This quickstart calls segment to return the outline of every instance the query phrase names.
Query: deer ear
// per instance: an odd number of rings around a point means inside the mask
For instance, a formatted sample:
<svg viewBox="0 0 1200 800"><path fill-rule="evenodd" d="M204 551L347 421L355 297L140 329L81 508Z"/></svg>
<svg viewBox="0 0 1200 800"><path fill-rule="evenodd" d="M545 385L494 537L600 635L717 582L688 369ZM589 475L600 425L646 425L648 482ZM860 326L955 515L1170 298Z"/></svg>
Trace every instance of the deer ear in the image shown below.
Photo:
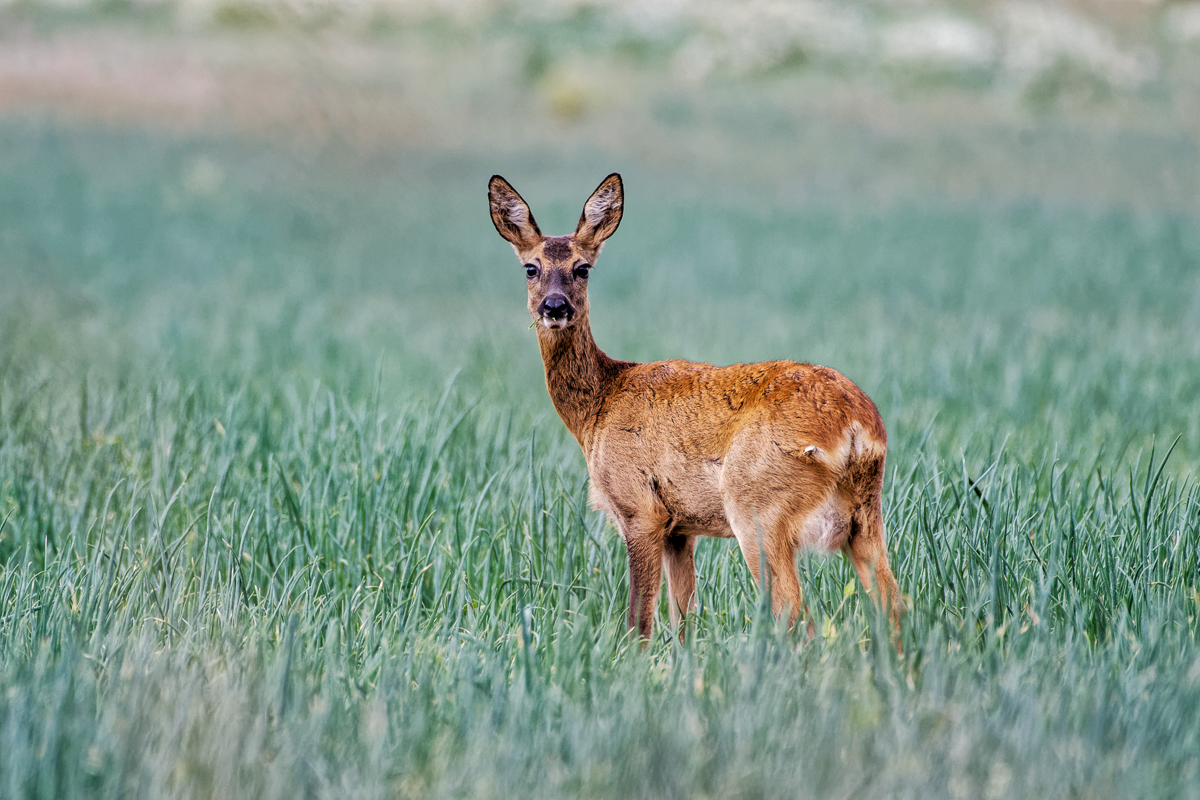
<svg viewBox="0 0 1200 800"><path fill-rule="evenodd" d="M491 218L498 232L520 252L536 246L543 238L528 206L512 186L499 175L493 175L489 182L489 197Z"/></svg>
<svg viewBox="0 0 1200 800"><path fill-rule="evenodd" d="M599 250L604 241L615 232L621 220L623 211L623 185L619 173L613 173L604 179L586 202L575 233L576 242L585 249Z"/></svg>

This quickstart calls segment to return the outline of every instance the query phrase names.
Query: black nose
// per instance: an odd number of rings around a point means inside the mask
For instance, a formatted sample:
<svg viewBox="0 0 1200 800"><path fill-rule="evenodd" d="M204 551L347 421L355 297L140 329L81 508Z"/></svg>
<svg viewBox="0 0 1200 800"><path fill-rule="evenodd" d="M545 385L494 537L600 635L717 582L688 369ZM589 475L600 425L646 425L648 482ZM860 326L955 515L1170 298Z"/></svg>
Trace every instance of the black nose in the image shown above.
<svg viewBox="0 0 1200 800"><path fill-rule="evenodd" d="M570 303L564 295L560 294L550 294L542 302L539 309L539 313L543 316L550 319L557 319L568 318L573 314L573 309Z"/></svg>

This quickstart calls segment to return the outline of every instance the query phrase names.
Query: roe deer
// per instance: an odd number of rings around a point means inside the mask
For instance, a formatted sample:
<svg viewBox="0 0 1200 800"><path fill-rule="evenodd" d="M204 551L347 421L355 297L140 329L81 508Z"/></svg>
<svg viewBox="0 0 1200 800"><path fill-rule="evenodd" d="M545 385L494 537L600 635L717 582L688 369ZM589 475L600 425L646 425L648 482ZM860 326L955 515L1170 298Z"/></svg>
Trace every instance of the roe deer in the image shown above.
<svg viewBox="0 0 1200 800"><path fill-rule="evenodd" d="M694 547L697 536L734 537L757 583L765 574L774 612L793 624L804 607L794 559L799 546L847 553L863 586L897 628L902 602L886 554L881 498L887 435L875 405L855 384L831 368L787 361L720 367L677 360L641 364L614 360L598 349L590 330L587 280L604 242L615 232L622 218L623 184L616 172L605 179L586 202L573 235L544 237L524 200L500 175L489 181L490 215L500 235L513 245L527 275L529 311L536 326L548 390L556 410L583 450L589 472L591 501L611 517L627 545L630 581L628 623L645 640L651 636L664 566L666 572L671 623L677 630L691 606L695 588Z"/></svg>

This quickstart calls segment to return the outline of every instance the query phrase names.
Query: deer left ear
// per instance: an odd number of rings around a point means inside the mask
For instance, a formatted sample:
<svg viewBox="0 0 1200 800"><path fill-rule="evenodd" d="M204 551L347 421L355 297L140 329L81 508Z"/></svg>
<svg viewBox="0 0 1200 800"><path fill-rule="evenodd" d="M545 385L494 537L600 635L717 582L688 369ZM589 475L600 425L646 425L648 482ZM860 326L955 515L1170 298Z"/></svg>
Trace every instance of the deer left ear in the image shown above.
<svg viewBox="0 0 1200 800"><path fill-rule="evenodd" d="M619 173L613 173L604 179L586 202L575 233L576 242L585 249L598 251L605 240L615 232L621 220L623 211L623 184Z"/></svg>
<svg viewBox="0 0 1200 800"><path fill-rule="evenodd" d="M543 238L535 220L527 204L510 184L499 175L493 175L489 182L489 201L492 220L498 232L517 249L519 254L536 246Z"/></svg>

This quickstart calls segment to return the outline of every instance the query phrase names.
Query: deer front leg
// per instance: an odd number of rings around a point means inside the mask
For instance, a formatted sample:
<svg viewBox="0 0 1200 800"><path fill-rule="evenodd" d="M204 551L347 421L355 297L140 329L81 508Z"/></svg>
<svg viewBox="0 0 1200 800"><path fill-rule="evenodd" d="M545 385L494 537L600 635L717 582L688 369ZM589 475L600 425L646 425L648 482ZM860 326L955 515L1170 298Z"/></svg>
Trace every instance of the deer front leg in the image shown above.
<svg viewBox="0 0 1200 800"><path fill-rule="evenodd" d="M631 629L636 628L642 640L648 640L653 632L654 618L661 585L662 574L663 538L647 532L625 536L629 561L629 601L628 624Z"/></svg>
<svg viewBox="0 0 1200 800"><path fill-rule="evenodd" d="M667 577L668 603L671 624L681 642L684 638L684 621L691 608L695 590L695 577L694 554L695 537L676 535L667 537L663 552L663 561Z"/></svg>

